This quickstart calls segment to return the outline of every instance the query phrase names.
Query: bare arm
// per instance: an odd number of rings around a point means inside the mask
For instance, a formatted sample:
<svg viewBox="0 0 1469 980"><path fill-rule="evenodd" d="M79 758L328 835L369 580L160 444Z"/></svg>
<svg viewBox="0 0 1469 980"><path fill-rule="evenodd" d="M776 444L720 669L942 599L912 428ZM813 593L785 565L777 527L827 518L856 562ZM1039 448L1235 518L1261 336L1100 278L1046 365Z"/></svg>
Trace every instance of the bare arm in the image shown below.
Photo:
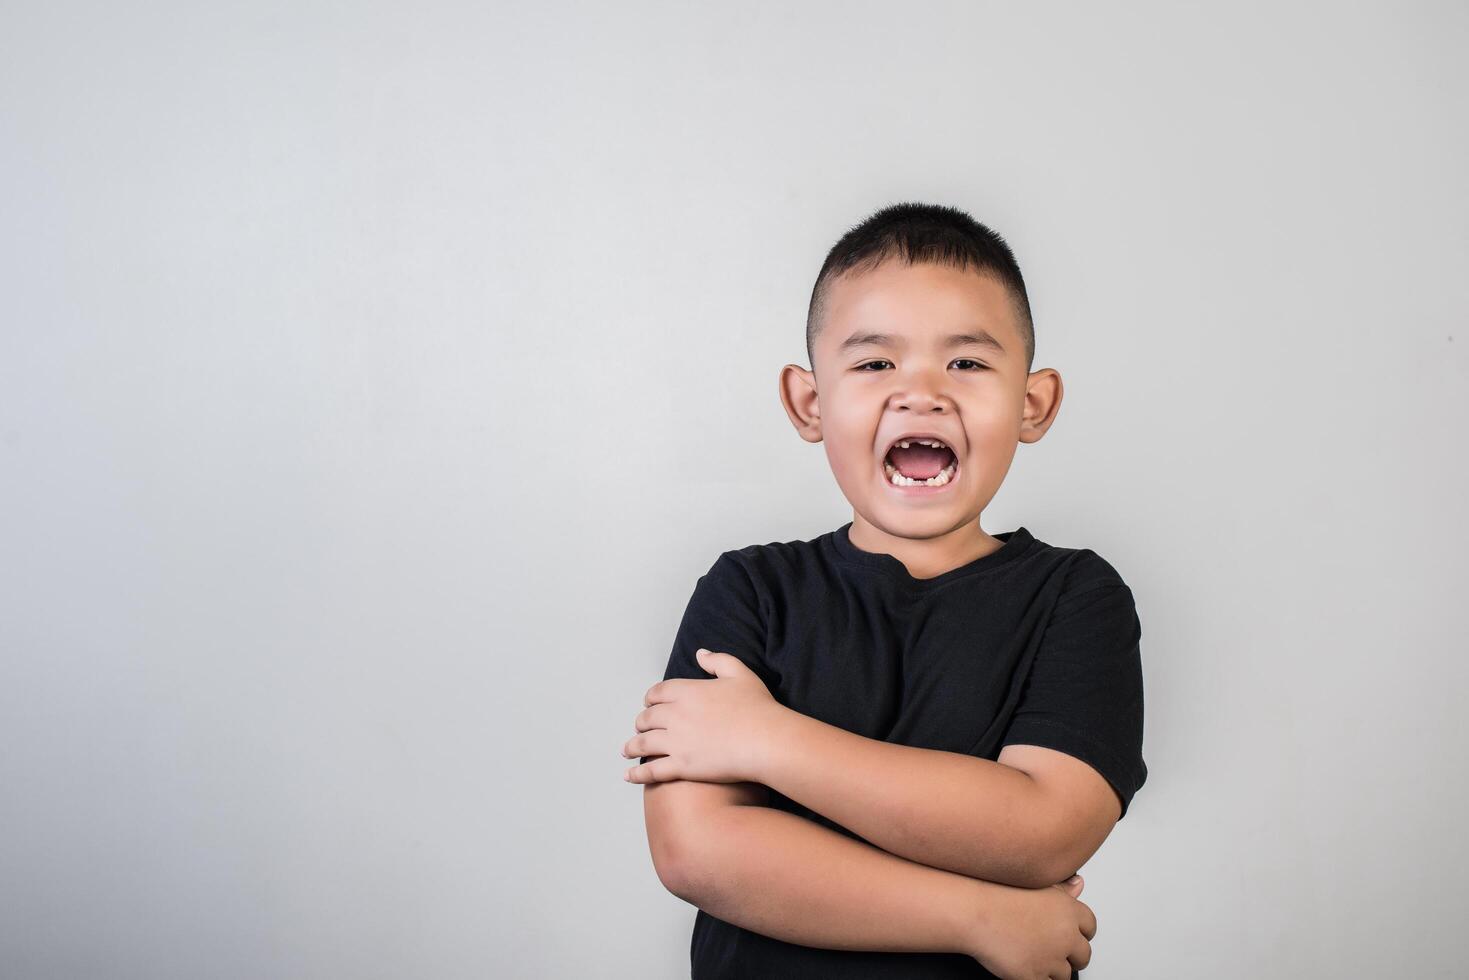
<svg viewBox="0 0 1469 980"><path fill-rule="evenodd" d="M1119 804L1109 784L1088 765L1061 753L1029 746L1006 746L1000 757L1030 770L973 756L870 739L790 710L780 716L781 730L773 733L758 775L760 782L844 827L891 854L973 878L1033 889L1057 882L1077 869L1101 844L1118 818Z"/></svg>
<svg viewBox="0 0 1469 980"><path fill-rule="evenodd" d="M1014 900L1015 889L911 862L790 813L754 804L764 790L751 784L711 784L679 780L645 785L645 812L655 863L666 888L723 921L787 942L830 949L960 953L977 957L987 942L1001 903Z"/></svg>

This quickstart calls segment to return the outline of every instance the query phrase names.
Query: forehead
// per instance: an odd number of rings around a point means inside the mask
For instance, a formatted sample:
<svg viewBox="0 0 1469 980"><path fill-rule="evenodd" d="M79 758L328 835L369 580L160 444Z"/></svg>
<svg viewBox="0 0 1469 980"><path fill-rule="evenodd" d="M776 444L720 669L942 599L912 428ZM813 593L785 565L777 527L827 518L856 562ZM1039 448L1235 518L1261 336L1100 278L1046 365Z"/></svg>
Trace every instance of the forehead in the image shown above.
<svg viewBox="0 0 1469 980"><path fill-rule="evenodd" d="M1020 355L1022 343L1012 296L996 276L936 263L911 264L890 260L867 272L845 275L829 283L819 344L828 353L837 354L843 343L855 334L882 333L918 346L938 342L954 334L978 329L992 334L1006 349L1007 354Z"/></svg>

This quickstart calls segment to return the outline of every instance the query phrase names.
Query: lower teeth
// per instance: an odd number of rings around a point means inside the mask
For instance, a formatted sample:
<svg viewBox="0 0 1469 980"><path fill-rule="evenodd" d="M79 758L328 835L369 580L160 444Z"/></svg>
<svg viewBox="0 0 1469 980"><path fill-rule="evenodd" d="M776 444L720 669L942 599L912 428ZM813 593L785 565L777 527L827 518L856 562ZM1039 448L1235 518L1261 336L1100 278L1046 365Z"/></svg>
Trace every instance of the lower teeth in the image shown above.
<svg viewBox="0 0 1469 980"><path fill-rule="evenodd" d="M884 465L888 481L896 486L942 486L951 481L956 470L955 464L951 463L937 475L926 480L919 480L904 476L891 464L885 461Z"/></svg>

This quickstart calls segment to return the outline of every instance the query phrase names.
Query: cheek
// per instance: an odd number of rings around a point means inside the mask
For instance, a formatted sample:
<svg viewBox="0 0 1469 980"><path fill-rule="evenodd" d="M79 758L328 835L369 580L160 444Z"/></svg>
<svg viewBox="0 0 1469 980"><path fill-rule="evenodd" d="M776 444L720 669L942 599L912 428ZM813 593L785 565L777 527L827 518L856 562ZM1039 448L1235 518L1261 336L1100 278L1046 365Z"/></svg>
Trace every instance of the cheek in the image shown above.
<svg viewBox="0 0 1469 980"><path fill-rule="evenodd" d="M964 405L962 411L966 435L972 448L1002 443L1019 431L1020 414L1013 405L999 398L989 397L974 399Z"/></svg>
<svg viewBox="0 0 1469 980"><path fill-rule="evenodd" d="M839 425L824 427L824 441L829 462L834 474L852 478L860 478L868 474L873 465L872 431L859 427Z"/></svg>
<svg viewBox="0 0 1469 980"><path fill-rule="evenodd" d="M982 484L998 485L997 481L1003 478L1012 463L1018 444L1018 426L1013 426L1003 419L995 419L993 423L971 429L969 452L970 476L975 485Z"/></svg>
<svg viewBox="0 0 1469 980"><path fill-rule="evenodd" d="M1013 450L1018 439L1020 428L1019 418L1011 413L997 411L980 419L972 431L975 450L985 454L1005 453Z"/></svg>
<svg viewBox="0 0 1469 980"><path fill-rule="evenodd" d="M862 465L861 454L853 438L838 434L829 436L825 440L827 457L834 472L841 473L853 472Z"/></svg>

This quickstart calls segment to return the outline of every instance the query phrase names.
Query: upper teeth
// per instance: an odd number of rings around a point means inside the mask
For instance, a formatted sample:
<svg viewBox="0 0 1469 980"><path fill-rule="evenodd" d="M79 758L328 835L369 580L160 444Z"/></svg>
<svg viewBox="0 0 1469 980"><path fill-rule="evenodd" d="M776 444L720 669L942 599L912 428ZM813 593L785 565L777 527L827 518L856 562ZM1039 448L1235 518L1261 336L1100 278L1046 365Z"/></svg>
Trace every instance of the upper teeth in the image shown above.
<svg viewBox="0 0 1469 980"><path fill-rule="evenodd" d="M939 474L926 480L917 480L904 476L888 461L884 459L884 470L888 481L897 486L915 486L919 485L944 486L954 478L957 468L957 454ZM948 448L945 444L937 440L922 438L898 440L893 447L909 448L911 444L916 443L936 448Z"/></svg>

